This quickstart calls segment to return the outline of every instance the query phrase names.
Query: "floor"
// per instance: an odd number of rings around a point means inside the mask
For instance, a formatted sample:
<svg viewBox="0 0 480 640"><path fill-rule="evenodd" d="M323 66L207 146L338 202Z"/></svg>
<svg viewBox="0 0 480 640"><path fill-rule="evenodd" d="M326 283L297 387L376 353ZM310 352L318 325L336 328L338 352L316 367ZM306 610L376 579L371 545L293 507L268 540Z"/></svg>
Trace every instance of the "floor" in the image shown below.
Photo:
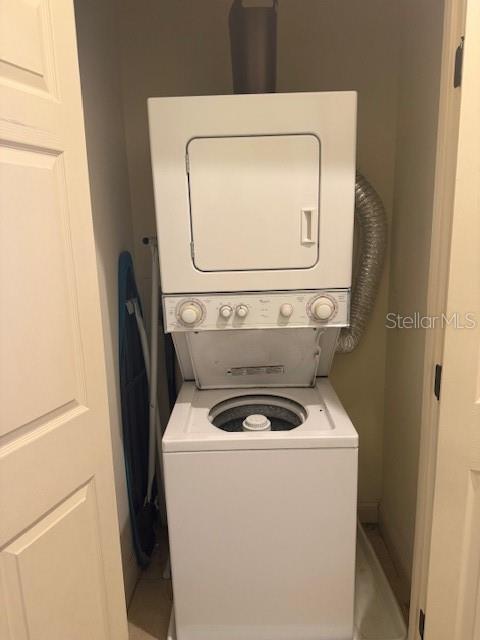
<svg viewBox="0 0 480 640"><path fill-rule="evenodd" d="M130 640L166 640L172 602L172 596L171 581L163 578L166 559L166 539L163 535L154 552L150 566L143 573L137 585L128 611ZM408 603L402 601L400 579L376 524L365 525L366 533L375 550L380 562L400 605L406 621L408 621Z"/></svg>
<svg viewBox="0 0 480 640"><path fill-rule="evenodd" d="M166 640L172 604L172 594L171 581L162 577L165 568L167 543L166 536L162 536L154 552L150 565L143 573L136 587L128 610L129 640Z"/></svg>
<svg viewBox="0 0 480 640"><path fill-rule="evenodd" d="M383 570L394 593L399 604L405 621L408 627L409 609L409 603L405 596L405 588L396 569L383 539L380 533L378 525L374 524L363 524L364 528L370 542L379 560Z"/></svg>

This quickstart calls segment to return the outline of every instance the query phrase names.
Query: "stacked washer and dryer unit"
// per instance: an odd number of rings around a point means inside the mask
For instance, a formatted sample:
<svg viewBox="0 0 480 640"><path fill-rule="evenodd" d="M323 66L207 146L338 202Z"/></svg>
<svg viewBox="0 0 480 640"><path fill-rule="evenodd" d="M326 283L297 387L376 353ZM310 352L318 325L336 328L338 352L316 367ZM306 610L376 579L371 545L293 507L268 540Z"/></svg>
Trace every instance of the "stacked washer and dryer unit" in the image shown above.
<svg viewBox="0 0 480 640"><path fill-rule="evenodd" d="M313 93L157 98L148 101L165 332L172 334L184 381L163 439L163 451L177 640L352 640L353 628L358 436L328 379L340 329L349 323L354 205L356 114L355 92Z"/></svg>

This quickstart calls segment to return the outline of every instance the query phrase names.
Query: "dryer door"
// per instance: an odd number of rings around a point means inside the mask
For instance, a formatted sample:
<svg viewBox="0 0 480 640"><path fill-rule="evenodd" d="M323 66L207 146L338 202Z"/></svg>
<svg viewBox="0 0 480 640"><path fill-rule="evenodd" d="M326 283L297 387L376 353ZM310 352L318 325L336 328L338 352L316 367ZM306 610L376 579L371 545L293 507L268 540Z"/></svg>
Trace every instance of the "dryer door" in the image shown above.
<svg viewBox="0 0 480 640"><path fill-rule="evenodd" d="M197 270L213 272L312 268L319 259L318 238L320 159L320 140L313 134L286 135L217 137L204 137L191 139L187 146L193 262Z"/></svg>

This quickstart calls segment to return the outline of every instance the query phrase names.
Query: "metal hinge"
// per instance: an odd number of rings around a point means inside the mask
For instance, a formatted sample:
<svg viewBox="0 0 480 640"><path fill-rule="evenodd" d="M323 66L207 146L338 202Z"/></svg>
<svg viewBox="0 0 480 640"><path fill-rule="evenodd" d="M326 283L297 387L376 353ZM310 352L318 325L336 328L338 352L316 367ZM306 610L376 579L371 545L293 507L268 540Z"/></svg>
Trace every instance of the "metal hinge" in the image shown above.
<svg viewBox="0 0 480 640"><path fill-rule="evenodd" d="M454 88L460 87L462 82L463 58L465 37L462 35L460 43L456 49L454 67L454 73L453 84Z"/></svg>
<svg viewBox="0 0 480 640"><path fill-rule="evenodd" d="M425 622L425 614L423 610L420 610L419 617L419 628L418 626L420 638L423 640L424 636Z"/></svg>
<svg viewBox="0 0 480 640"><path fill-rule="evenodd" d="M442 371L442 365L438 364L435 365L434 386L434 393L438 401L440 398L441 385Z"/></svg>
<svg viewBox="0 0 480 640"><path fill-rule="evenodd" d="M190 250L192 261L194 260L194 243L192 240L190 243Z"/></svg>
<svg viewBox="0 0 480 640"><path fill-rule="evenodd" d="M185 161L186 171L188 175L190 171L190 169L189 157L188 153L186 153L185 157Z"/></svg>

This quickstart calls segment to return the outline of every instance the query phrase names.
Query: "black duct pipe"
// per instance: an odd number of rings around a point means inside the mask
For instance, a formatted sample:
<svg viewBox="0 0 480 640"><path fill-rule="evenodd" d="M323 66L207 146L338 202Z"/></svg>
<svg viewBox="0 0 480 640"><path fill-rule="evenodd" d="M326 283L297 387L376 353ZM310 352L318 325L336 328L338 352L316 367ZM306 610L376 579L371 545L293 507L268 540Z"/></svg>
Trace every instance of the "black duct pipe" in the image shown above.
<svg viewBox="0 0 480 640"><path fill-rule="evenodd" d="M273 0L268 4L272 6L243 6L242 0L234 0L229 15L229 23L233 84L234 94L253 93L274 93L276 89L277 25L277 0Z"/></svg>

